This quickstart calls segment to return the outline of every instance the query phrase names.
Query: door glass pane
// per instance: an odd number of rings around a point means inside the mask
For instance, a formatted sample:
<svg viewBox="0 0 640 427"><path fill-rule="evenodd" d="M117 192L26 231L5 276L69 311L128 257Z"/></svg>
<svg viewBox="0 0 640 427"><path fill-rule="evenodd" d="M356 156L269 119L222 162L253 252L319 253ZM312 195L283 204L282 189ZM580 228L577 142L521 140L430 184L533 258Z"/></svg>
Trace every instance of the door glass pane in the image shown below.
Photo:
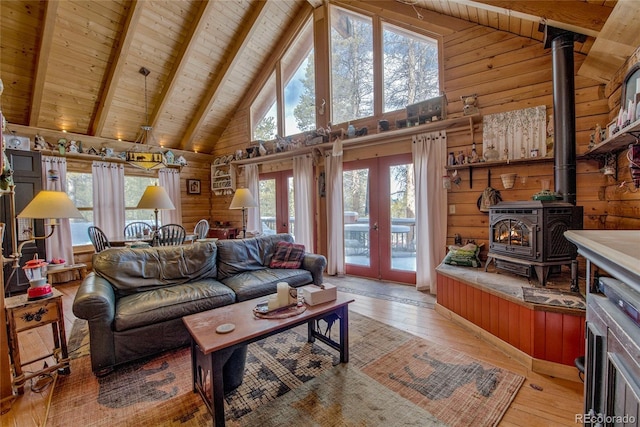
<svg viewBox="0 0 640 427"><path fill-rule="evenodd" d="M415 241L415 188L413 168L412 164L393 165L389 169L390 190L389 199L390 219L391 223L389 228L390 234L390 243L391 269L416 272Z"/></svg>
<svg viewBox="0 0 640 427"><path fill-rule="evenodd" d="M287 181L288 197L288 205L287 209L288 221L288 232L295 237L295 211L294 192L293 177L288 177Z"/></svg>
<svg viewBox="0 0 640 427"><path fill-rule="evenodd" d="M367 266L371 265L369 246L370 238L369 215L369 169L358 169L343 172L344 221L344 237L345 259L346 263Z"/></svg>
<svg viewBox="0 0 640 427"><path fill-rule="evenodd" d="M276 234L276 178L270 179L261 179L259 184L260 190L260 210L263 232L264 235Z"/></svg>

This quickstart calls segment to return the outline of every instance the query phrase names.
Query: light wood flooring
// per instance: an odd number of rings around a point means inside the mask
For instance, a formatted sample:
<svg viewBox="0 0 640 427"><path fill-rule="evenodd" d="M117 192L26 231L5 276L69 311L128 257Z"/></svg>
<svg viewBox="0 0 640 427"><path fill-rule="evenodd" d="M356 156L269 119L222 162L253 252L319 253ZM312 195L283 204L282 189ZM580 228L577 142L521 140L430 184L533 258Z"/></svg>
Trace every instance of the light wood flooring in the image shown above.
<svg viewBox="0 0 640 427"><path fill-rule="evenodd" d="M553 378L531 372L496 347L486 342L463 327L447 319L432 309L355 294L355 302L350 305L350 310L371 317L395 327L429 340L464 352L469 355L525 376L526 380L502 420L499 426L576 426L575 414L582 414L583 383ZM43 426L46 415L46 403L50 393L50 387L40 393L32 392L28 383L24 395L17 397L8 412L2 415L2 427L20 427ZM50 328L46 327L21 333L20 338L22 354L34 354L40 350L43 355L52 344ZM70 283L56 286L64 295L63 299L66 330L68 339L74 319L71 307L79 282ZM389 286L400 286L404 295L410 287L405 285L389 284ZM340 279L331 279L333 283Z"/></svg>

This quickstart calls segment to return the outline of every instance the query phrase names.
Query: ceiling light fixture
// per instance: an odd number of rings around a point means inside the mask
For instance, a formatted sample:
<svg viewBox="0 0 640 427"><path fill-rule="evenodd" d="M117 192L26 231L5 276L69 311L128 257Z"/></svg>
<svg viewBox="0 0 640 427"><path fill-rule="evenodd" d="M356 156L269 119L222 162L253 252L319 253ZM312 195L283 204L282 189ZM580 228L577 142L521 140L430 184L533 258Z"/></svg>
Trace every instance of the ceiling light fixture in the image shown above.
<svg viewBox="0 0 640 427"><path fill-rule="evenodd" d="M152 152L148 151L144 152L132 150L126 152L125 160L133 166L147 170L158 169L166 167L166 161L164 155L159 151ZM141 131L136 140L136 144L144 144L150 147L150 142L153 142L153 145L157 145L153 136L153 127L149 124L148 103L147 77L150 73L150 70L142 66L139 71L144 77L145 111L145 124L141 126Z"/></svg>

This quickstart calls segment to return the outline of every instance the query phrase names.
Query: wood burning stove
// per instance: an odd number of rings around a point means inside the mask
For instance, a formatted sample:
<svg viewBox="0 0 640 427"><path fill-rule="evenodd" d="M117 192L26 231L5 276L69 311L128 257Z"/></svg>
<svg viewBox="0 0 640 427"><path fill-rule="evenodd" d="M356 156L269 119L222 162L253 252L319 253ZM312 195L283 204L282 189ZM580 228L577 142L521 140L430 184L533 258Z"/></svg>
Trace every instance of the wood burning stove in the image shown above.
<svg viewBox="0 0 640 427"><path fill-rule="evenodd" d="M534 271L541 285L545 286L550 270L555 268L558 272L562 265L570 265L572 270L572 285L577 282L577 274L575 262L577 251L574 245L565 239L563 233L568 229L582 229L582 207L577 207L570 203L555 201L519 201L515 202L502 202L490 207L489 255L484 271L493 260L496 268L531 278Z"/></svg>

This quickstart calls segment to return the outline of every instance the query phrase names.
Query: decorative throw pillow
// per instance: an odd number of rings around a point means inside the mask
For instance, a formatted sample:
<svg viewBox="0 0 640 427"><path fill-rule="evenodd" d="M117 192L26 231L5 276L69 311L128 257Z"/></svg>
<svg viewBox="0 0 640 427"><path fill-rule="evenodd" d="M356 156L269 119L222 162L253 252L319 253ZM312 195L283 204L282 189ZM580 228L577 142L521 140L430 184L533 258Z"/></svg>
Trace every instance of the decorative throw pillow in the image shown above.
<svg viewBox="0 0 640 427"><path fill-rule="evenodd" d="M269 265L270 268L274 268L295 269L300 268L305 251L304 245L280 241L277 244L273 256Z"/></svg>
<svg viewBox="0 0 640 427"><path fill-rule="evenodd" d="M445 264L460 266L481 267L481 262L479 258L480 246L469 242L467 245L461 247L453 245L449 246L449 251L444 260Z"/></svg>

